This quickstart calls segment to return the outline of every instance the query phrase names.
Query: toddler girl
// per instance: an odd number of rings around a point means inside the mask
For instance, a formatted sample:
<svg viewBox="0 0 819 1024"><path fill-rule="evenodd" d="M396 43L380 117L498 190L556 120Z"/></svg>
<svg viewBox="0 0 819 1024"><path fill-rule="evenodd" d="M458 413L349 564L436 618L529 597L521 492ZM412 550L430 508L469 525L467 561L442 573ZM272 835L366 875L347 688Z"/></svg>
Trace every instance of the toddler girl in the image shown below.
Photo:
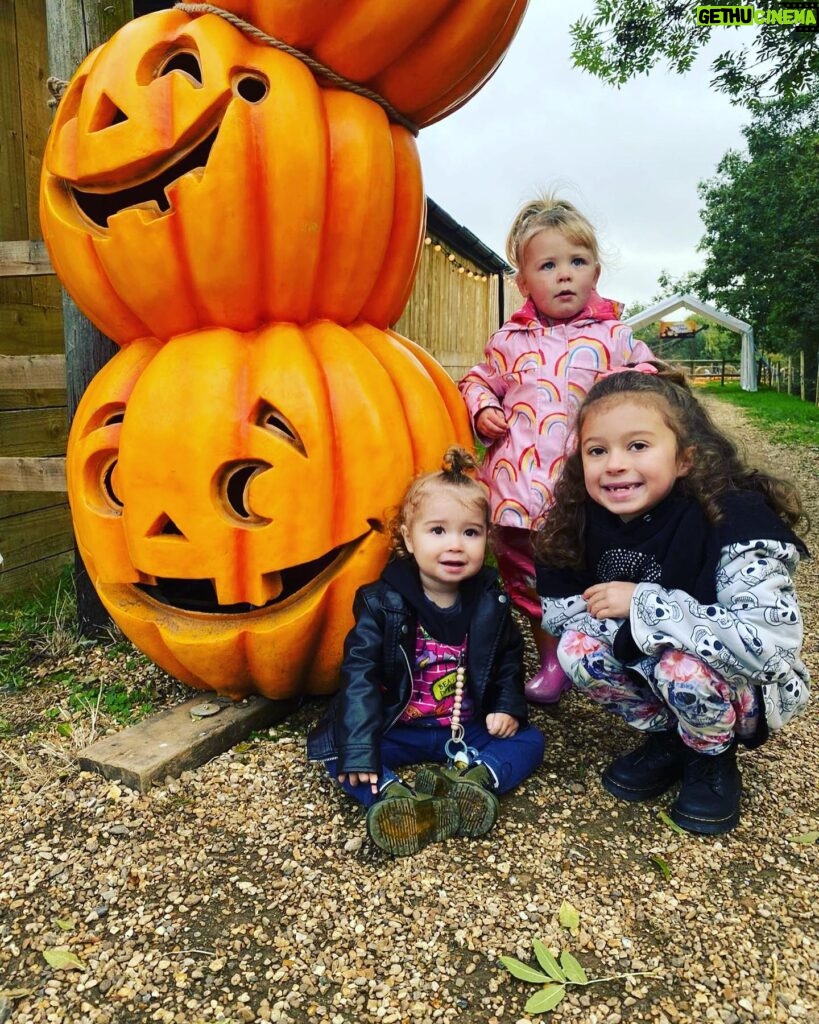
<svg viewBox="0 0 819 1024"><path fill-rule="evenodd" d="M598 244L592 224L569 202L548 196L528 202L516 216L507 240L507 259L517 269L515 280L526 302L487 342L484 362L472 368L459 384L478 439L488 447L481 476L490 488L492 517L497 526L494 541L500 572L513 602L529 618L541 663L540 670L524 685L528 699L544 703L556 702L568 684L555 655L555 640L540 629L540 605L535 587L532 536L552 502L553 486L563 460L571 425L579 403L600 374L629 361L651 359L651 351L619 320L623 305L600 297L595 290L600 273Z"/></svg>
<svg viewBox="0 0 819 1024"><path fill-rule="evenodd" d="M687 831L712 834L730 831L740 820L741 777L736 764L737 743L756 748L800 711L808 700L809 676L800 658L802 623L793 584L794 569L808 551L792 529L801 519L800 499L790 484L748 466L689 390L682 376L654 363L611 374L592 387L577 417L578 446L567 460L555 491L555 501L537 538L538 588L543 598L543 627L560 638L557 657L577 688L646 736L642 743L603 770L603 786L616 797L630 802L649 799L682 782L670 816Z"/></svg>
<svg viewBox="0 0 819 1024"><path fill-rule="evenodd" d="M354 602L355 623L345 642L340 691L324 718L308 737L308 757L326 762L329 773L355 799L368 808L367 828L376 845L395 855L413 854L430 842L457 835L480 836L491 830L498 813L497 795L508 792L529 776L542 761L545 740L539 729L527 724L527 704L522 690L523 642L494 570L484 566L490 510L485 489L468 474L476 465L465 449L452 448L446 453L443 471L422 476L411 483L391 530L395 556L377 581L359 589ZM449 762L448 768L422 768L411 788L393 769L418 762Z"/></svg>

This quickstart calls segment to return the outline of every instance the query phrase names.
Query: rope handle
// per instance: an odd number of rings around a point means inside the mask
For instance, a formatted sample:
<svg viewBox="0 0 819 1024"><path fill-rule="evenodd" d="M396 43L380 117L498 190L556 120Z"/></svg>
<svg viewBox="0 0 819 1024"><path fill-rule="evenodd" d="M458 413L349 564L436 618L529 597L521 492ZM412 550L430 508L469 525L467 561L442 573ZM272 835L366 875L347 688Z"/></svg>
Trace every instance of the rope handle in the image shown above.
<svg viewBox="0 0 819 1024"><path fill-rule="evenodd" d="M395 108L381 95L339 74L306 53L266 33L256 26L233 13L210 3L191 3L179 2L174 5L175 9L194 15L209 13L219 16L247 35L300 60L317 76L333 84L377 103L385 112L390 120L406 128L416 137L419 132L418 126Z"/></svg>

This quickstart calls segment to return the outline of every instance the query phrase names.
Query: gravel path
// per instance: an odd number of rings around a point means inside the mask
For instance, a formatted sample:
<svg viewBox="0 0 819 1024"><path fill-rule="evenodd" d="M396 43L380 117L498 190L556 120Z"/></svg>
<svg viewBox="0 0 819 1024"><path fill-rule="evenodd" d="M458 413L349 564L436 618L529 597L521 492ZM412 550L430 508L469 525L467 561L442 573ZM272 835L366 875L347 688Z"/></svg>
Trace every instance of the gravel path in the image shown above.
<svg viewBox="0 0 819 1024"><path fill-rule="evenodd" d="M93 648L67 658L40 660L38 685L0 699L0 723L7 723L0 753L0 1021L24 1024L187 1024L257 1022L349 1024L503 1024L550 1019L585 1024L790 1021L819 1021L818 846L791 838L819 828L819 718L816 704L760 751L741 756L745 787L742 824L733 833L713 840L674 833L658 816L668 798L637 806L617 802L600 788L599 770L634 740L626 727L571 694L556 708L533 711L548 740L545 764L521 791L503 800L501 822L486 839L432 845L416 857L392 860L368 842L362 816L303 754L303 736L324 705L312 700L284 723L191 773L140 796L75 768L74 758L94 719L69 707L66 674L149 684L167 704L189 695L141 659ZM536 986L513 980L497 960L504 954L530 960L535 937L556 952L570 948L592 977L653 972L571 991L551 1016L527 1016L523 1007ZM730 406L718 405L717 417L765 461L801 483L815 524L819 524L819 451L773 445ZM800 568L799 588L806 620L805 661L819 679L819 572L815 561ZM564 900L578 912L579 924L571 932L558 919ZM43 954L68 949L74 964L51 966Z"/></svg>

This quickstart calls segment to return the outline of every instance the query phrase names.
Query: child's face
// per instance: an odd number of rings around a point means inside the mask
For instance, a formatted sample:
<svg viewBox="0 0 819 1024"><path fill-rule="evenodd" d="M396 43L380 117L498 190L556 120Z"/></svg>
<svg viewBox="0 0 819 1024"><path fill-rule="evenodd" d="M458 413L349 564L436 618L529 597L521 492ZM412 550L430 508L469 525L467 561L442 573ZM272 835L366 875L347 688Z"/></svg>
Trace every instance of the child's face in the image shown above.
<svg viewBox="0 0 819 1024"><path fill-rule="evenodd" d="M648 512L668 495L679 478L687 475L691 467L692 448L678 454L677 437L667 424L656 404L622 397L616 400L603 401L589 410L582 427L580 443L586 490L593 500L626 521Z"/></svg>
<svg viewBox="0 0 819 1024"><path fill-rule="evenodd" d="M461 583L479 572L484 562L487 542L487 529L483 511L473 503L463 503L446 488L442 487L433 489L424 497L408 525L401 526L406 548L414 557L418 566L422 585L427 596L445 608L453 603Z"/></svg>
<svg viewBox="0 0 819 1024"><path fill-rule="evenodd" d="M600 267L589 248L572 242L558 229L548 228L538 232L526 244L516 282L524 297L531 298L539 312L553 319L569 319L577 315L586 305L599 277Z"/></svg>

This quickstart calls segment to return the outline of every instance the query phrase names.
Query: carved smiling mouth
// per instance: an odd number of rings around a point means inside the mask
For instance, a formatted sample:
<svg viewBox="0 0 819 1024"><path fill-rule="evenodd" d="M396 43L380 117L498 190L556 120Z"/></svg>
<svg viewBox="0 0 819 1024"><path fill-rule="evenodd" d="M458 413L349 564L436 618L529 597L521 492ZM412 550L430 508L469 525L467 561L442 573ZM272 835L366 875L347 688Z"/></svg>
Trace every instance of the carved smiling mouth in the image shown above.
<svg viewBox="0 0 819 1024"><path fill-rule="evenodd" d="M167 212L172 205L165 191L173 182L193 170L205 167L218 132L218 127L193 149L159 174L141 183L114 192L99 192L85 191L71 186L70 191L78 207L92 221L100 227L108 227L109 218L124 209L155 203L161 213Z"/></svg>
<svg viewBox="0 0 819 1024"><path fill-rule="evenodd" d="M372 531L368 531L352 541L335 548L314 560L286 568L275 574L280 578L281 589L277 596L263 605L258 606L247 603L224 605L218 603L215 586L211 579L157 578L155 585L137 584L138 589L160 603L181 610L210 614L237 615L272 608L301 595L307 589L330 580L361 545Z"/></svg>

